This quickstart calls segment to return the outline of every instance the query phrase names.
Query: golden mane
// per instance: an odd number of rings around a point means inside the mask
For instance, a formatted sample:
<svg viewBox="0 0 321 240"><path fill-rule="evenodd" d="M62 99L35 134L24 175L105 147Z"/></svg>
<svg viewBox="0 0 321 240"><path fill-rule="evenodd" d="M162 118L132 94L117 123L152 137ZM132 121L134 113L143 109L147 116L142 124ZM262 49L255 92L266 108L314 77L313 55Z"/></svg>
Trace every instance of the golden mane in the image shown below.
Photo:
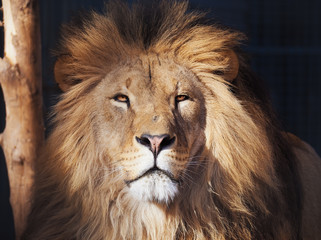
<svg viewBox="0 0 321 240"><path fill-rule="evenodd" d="M76 25L64 26L63 39L57 52L56 79L65 92L54 110L54 127L38 165L34 207L29 220L29 226L25 235L26 239L228 239L298 239L301 234L301 187L294 155L286 136L282 134L270 108L269 101L257 80L251 73L242 54L238 50L244 35L210 23L202 13L188 10L188 2L162 1L142 5L134 3L131 8L121 1L114 1L107 4L104 14L93 13ZM206 89L204 96L206 111L204 162L190 175L191 179L172 205L159 205L133 204L122 192L117 190L118 179L112 173L105 175L105 169L109 167L104 160L104 153L96 150L97 138L88 128L95 117L88 104L87 96L101 80L121 63L129 62L145 54L153 54L169 59L192 71ZM238 54L239 70L237 77L232 81L225 79L231 68L229 52Z"/></svg>

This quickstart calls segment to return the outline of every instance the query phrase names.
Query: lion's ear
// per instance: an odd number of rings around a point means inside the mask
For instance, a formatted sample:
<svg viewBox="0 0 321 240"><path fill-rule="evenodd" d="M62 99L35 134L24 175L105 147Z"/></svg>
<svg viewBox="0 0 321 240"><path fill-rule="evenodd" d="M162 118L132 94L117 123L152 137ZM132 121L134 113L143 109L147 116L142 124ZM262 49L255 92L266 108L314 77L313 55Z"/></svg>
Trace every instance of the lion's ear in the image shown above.
<svg viewBox="0 0 321 240"><path fill-rule="evenodd" d="M239 71L239 62L238 57L234 51L233 50L229 50L229 51L224 52L224 58L228 59L228 67L224 73L224 76L225 80L229 81L233 81L237 76Z"/></svg>
<svg viewBox="0 0 321 240"><path fill-rule="evenodd" d="M67 65L67 63L69 63L72 57L64 55L59 57L58 58L55 63L54 70L54 74L55 80L57 83L60 89L65 92L72 86L72 83L68 81L68 77L69 73Z"/></svg>

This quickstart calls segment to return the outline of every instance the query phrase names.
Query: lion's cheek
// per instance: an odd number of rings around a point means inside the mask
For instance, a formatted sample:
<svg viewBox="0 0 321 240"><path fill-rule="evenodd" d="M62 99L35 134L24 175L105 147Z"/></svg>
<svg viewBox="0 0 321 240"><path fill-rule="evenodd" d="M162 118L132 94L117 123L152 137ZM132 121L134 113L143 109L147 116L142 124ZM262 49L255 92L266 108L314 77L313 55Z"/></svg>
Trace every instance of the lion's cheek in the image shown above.
<svg viewBox="0 0 321 240"><path fill-rule="evenodd" d="M179 109L179 122L183 122L181 127L185 130L184 131L190 133L186 135L193 136L197 136L201 130L205 128L206 119L205 121L206 111L205 107L201 102L194 100L196 101L188 101L180 106ZM192 138L189 142L189 144L193 142Z"/></svg>
<svg viewBox="0 0 321 240"><path fill-rule="evenodd" d="M149 150L144 148L139 150L138 149L130 148L126 149L125 147L125 149L120 155L119 160L115 163L122 169L122 173L124 176L124 180L127 181L131 181L135 179L154 166L154 158L152 154Z"/></svg>
<svg viewBox="0 0 321 240"><path fill-rule="evenodd" d="M133 139L126 136L134 136L133 130L131 127L131 121L128 121L128 117L121 116L118 112L112 114L103 112L105 113L101 113L93 119L92 125L92 129L96 144L100 152L104 152L108 151L110 154L115 155L115 153L119 153L124 152L125 149L132 147L133 143Z"/></svg>

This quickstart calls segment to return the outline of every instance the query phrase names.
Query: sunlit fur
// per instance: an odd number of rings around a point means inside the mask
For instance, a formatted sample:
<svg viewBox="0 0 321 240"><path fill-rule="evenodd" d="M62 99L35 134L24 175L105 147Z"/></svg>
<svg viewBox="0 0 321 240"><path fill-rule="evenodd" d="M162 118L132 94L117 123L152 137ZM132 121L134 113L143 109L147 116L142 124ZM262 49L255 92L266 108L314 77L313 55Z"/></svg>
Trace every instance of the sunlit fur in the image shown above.
<svg viewBox="0 0 321 240"><path fill-rule="evenodd" d="M269 106L269 102L257 79L251 74L242 54L237 50L243 38L240 34L213 24L205 19L202 13L187 11L187 2L165 1L156 4L134 5L130 8L121 2L112 2L106 5L107 11L103 14L93 13L79 24L65 27L58 57L62 62L56 74L64 79L61 85L65 92L54 109L54 126L37 166L36 184L34 205L25 236L26 239L169 239L212 239L219 240L236 239L299 239L302 234L314 237L320 230L312 223L321 217L320 208L305 207L307 200L303 201L299 174L304 175L308 170L297 170L303 166L297 163L295 154L311 164L306 169L315 168L315 177L321 174L320 163L311 161L318 157L297 139L294 153L287 134L282 134ZM165 201L139 201L128 194L121 170L127 163L119 161L116 150L127 144L117 142L118 136L132 140L137 130L130 124L134 121L145 123L147 114L137 114L123 125L114 121L111 112L102 105L100 110L94 110L93 103L99 97L102 79L121 72L136 61L146 62L146 58L159 60L163 67L164 74L172 71L171 66L184 69L199 82L201 95L199 115L205 119L196 133L181 125L175 131L177 138L196 139L202 151L194 154L184 160L185 171L178 192ZM236 79L229 81L225 77L230 67L229 51L238 53L239 71ZM115 130L103 136L98 134L105 125ZM316 212L314 218L300 211L305 208ZM315 196L309 196L309 202L321 195L320 190L315 190ZM309 226L301 221L301 214L309 222ZM104 115L111 123L99 120ZM108 144L102 142L106 137Z"/></svg>

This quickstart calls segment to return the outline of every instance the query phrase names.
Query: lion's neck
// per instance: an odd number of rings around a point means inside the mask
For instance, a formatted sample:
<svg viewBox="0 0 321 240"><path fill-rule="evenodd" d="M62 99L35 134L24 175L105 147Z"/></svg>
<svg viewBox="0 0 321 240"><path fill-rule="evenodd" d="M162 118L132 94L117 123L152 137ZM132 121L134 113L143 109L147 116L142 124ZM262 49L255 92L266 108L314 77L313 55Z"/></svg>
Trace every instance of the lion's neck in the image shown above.
<svg viewBox="0 0 321 240"><path fill-rule="evenodd" d="M110 225L109 234L107 234L111 236L111 239L174 239L177 230L178 222L174 217L167 213L164 208L153 203L128 201L121 204L116 204L112 206L109 216ZM114 234L110 234L111 231Z"/></svg>

